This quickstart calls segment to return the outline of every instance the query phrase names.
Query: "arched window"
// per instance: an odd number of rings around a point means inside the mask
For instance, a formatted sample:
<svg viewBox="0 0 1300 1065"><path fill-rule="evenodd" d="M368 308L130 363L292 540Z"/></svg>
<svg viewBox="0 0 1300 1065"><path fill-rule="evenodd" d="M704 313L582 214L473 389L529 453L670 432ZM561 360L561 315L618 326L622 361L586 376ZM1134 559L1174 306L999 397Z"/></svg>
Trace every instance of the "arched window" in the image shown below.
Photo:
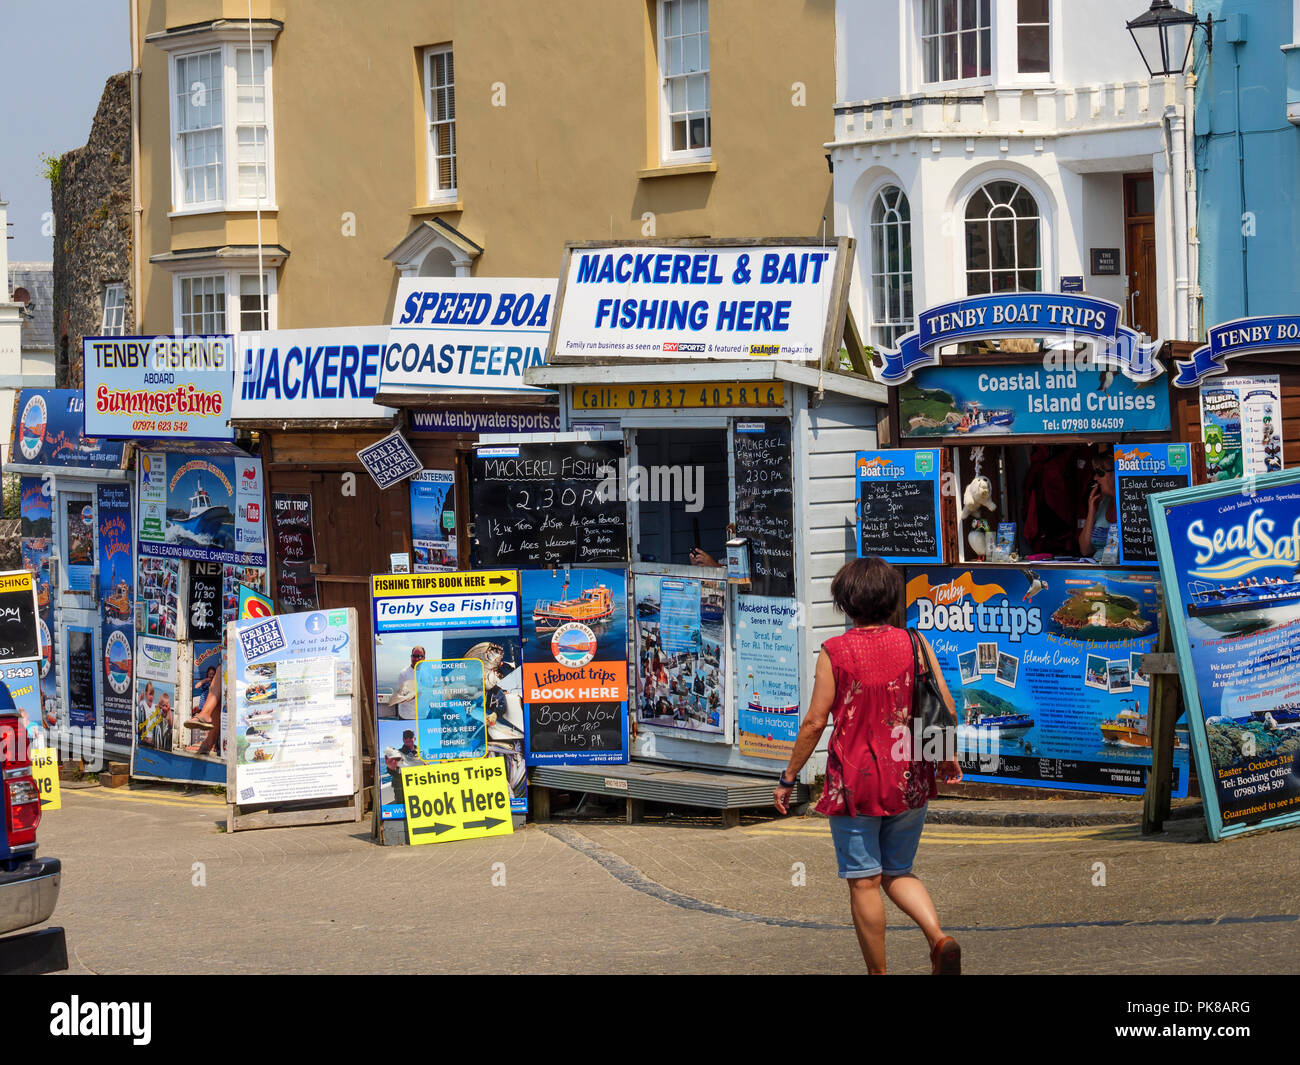
<svg viewBox="0 0 1300 1065"><path fill-rule="evenodd" d="M906 196L899 186L889 185L881 189L874 198L871 217L871 279L872 343L889 348L897 347L897 338L913 328L913 296L911 250L910 207Z"/></svg>
<svg viewBox="0 0 1300 1065"><path fill-rule="evenodd" d="M1041 290L1042 278L1041 247L1041 222L1038 206L1033 196L1024 186L1013 180L999 179L988 183L976 190L967 204L965 222L967 293L973 295Z"/></svg>

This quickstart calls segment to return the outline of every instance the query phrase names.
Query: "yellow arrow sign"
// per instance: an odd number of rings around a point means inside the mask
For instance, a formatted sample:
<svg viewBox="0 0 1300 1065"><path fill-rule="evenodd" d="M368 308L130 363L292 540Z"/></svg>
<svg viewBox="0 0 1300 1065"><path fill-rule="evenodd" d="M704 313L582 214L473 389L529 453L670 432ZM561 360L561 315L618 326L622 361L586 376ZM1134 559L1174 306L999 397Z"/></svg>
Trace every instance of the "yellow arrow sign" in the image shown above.
<svg viewBox="0 0 1300 1065"><path fill-rule="evenodd" d="M518 572L514 570L478 570L472 571L420 574L389 574L372 576L372 594L376 597L408 595L450 595L462 593L480 593L517 592L519 588Z"/></svg>
<svg viewBox="0 0 1300 1065"><path fill-rule="evenodd" d="M513 833L511 796L503 757L443 761L427 766L404 768L402 777L408 844L415 845Z"/></svg>
<svg viewBox="0 0 1300 1065"><path fill-rule="evenodd" d="M61 809L61 797L56 752L50 748L33 748L30 753L32 772L40 793L42 812Z"/></svg>

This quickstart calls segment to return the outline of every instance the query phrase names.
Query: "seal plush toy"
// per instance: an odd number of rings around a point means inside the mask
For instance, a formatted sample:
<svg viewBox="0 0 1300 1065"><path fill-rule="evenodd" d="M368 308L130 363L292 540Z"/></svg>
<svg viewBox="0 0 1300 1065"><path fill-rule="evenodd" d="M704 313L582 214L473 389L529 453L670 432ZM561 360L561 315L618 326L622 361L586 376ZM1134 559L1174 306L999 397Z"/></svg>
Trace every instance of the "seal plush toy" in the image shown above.
<svg viewBox="0 0 1300 1065"><path fill-rule="evenodd" d="M980 511L985 510L992 512L997 509L992 499L992 486L988 478L983 476L977 476L966 485L963 495L963 505L960 516L962 520L977 515Z"/></svg>

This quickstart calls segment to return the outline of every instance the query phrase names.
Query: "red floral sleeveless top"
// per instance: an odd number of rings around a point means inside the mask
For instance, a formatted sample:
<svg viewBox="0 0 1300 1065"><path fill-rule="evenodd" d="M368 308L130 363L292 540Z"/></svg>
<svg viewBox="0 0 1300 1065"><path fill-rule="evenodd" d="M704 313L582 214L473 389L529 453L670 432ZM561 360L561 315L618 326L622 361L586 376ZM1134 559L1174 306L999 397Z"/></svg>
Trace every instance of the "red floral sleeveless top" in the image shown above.
<svg viewBox="0 0 1300 1065"><path fill-rule="evenodd" d="M921 807L938 794L933 763L911 761L911 722L914 657L907 630L887 626L870 629L855 628L822 644L833 668L836 690L831 712L833 728L828 751L825 788L816 810L830 816L891 816Z"/></svg>

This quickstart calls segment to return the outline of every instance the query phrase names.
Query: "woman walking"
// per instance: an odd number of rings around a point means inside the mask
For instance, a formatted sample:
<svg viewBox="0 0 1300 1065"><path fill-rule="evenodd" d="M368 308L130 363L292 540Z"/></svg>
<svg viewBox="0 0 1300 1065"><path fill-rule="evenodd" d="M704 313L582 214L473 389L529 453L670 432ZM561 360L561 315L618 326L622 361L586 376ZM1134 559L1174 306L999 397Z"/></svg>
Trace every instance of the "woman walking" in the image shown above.
<svg viewBox="0 0 1300 1065"><path fill-rule="evenodd" d="M786 814L796 775L815 749L831 714L835 720L828 750L825 789L816 809L829 817L841 878L848 880L853 921L868 970L874 974L885 974L885 910L880 889L921 928L929 943L932 974L960 974L960 946L943 932L928 890L911 872L930 799L937 795L935 762L915 761L911 731L914 655L909 632L891 624L904 590L899 572L878 558L855 559L840 569L831 586L832 601L854 625L847 633L826 641L818 658L811 703L774 796L776 808ZM927 641L918 635L924 654L921 672L932 671L945 704L951 712L954 703ZM949 783L961 780L961 768L955 760L937 764L937 777Z"/></svg>

